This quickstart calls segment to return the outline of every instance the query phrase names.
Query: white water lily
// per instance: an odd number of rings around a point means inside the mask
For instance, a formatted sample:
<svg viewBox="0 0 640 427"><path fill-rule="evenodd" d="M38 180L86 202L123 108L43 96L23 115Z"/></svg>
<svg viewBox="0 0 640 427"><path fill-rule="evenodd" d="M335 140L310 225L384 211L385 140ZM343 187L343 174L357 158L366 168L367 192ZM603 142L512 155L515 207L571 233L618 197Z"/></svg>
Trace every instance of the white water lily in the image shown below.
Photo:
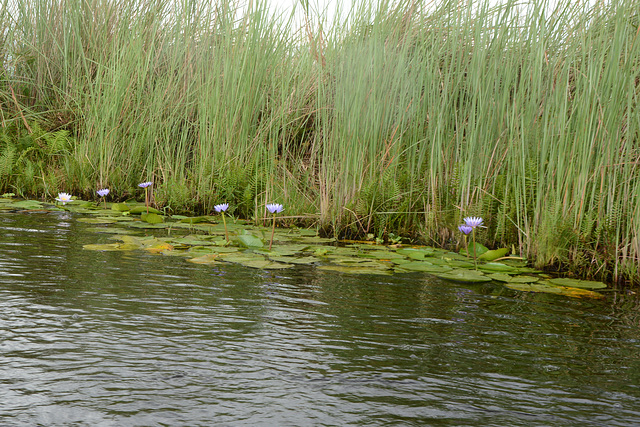
<svg viewBox="0 0 640 427"><path fill-rule="evenodd" d="M61 193L59 193L57 198L55 200L59 201L60 203L61 201L64 206L66 203L73 202L72 197L70 194L63 192Z"/></svg>

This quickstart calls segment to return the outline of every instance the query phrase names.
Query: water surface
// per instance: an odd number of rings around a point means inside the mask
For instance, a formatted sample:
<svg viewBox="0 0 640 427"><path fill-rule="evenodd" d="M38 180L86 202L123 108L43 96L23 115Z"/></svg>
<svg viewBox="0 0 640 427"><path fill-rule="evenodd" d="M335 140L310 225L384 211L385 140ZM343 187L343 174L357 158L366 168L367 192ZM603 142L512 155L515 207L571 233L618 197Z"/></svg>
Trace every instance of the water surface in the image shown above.
<svg viewBox="0 0 640 427"><path fill-rule="evenodd" d="M606 300L582 300L546 294L526 294L507 289L496 283L485 285L456 285L422 274L387 276L350 276L302 266L270 273L229 264L215 267L190 264L184 258L133 252L99 252L82 250L82 244L110 242L108 235L88 231L89 225L78 222L68 213L0 213L0 426L63 426L361 425L551 426L566 425L623 426L640 425L640 306L635 296L609 293Z"/></svg>

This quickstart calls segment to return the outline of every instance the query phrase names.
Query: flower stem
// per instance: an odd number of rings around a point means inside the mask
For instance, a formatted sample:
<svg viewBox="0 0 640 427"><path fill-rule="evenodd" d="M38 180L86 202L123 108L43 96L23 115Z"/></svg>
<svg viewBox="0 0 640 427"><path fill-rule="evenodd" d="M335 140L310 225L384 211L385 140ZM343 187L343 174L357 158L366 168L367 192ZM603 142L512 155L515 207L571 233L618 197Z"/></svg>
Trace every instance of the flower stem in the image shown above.
<svg viewBox="0 0 640 427"><path fill-rule="evenodd" d="M274 236L275 231L276 215L277 214L273 213L273 219L272 232L269 247L269 251L271 250Z"/></svg>
<svg viewBox="0 0 640 427"><path fill-rule="evenodd" d="M105 196L104 198L103 196L104 208L107 209L106 200Z"/></svg>
<svg viewBox="0 0 640 427"><path fill-rule="evenodd" d="M472 233L473 238L474 250L474 262L475 270L477 270L477 261L476 248L475 229L474 227ZM467 253L469 252L467 249Z"/></svg>
<svg viewBox="0 0 640 427"><path fill-rule="evenodd" d="M149 211L149 202L148 193L148 189L149 188L145 187L145 202L147 213L148 215Z"/></svg>
<svg viewBox="0 0 640 427"><path fill-rule="evenodd" d="M229 236L227 228L225 216L224 211L221 211L221 213L225 229L225 234L227 242L229 242Z"/></svg>

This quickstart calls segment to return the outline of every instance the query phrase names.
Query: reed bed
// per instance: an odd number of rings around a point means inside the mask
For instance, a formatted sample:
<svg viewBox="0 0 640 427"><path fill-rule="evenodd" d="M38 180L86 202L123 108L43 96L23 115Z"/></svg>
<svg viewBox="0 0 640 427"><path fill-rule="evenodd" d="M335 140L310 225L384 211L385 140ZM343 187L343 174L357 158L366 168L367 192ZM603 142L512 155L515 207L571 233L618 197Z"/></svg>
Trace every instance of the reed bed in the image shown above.
<svg viewBox="0 0 640 427"><path fill-rule="evenodd" d="M0 15L2 73L0 77L0 191L48 198L62 190L93 198L97 188L107 187L121 200L135 195L137 182L154 180L154 201L169 212L210 212L216 203L229 202L232 215L260 220L266 217L265 203L284 203L289 223L315 225L331 235L388 239L396 235L431 244L455 247L461 240L456 228L464 216L482 216L487 226L477 237L488 246L508 246L538 266L568 269L581 276L638 283L640 275L640 184L639 175L640 2L629 0L599 2L590 6L567 0L552 7L543 0L524 6L513 0L496 7L487 2L442 2L437 5L412 0L358 7L330 24L311 12L301 24L293 15L273 15L262 1L247 5L206 0L5 0Z"/></svg>

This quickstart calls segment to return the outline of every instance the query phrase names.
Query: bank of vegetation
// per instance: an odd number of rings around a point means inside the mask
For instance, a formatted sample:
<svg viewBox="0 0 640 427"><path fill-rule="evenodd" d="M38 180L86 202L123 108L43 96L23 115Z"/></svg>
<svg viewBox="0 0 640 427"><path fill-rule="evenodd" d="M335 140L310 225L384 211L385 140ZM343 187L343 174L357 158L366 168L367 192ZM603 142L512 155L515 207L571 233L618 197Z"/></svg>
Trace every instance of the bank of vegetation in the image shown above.
<svg viewBox="0 0 640 427"><path fill-rule="evenodd" d="M462 241L457 226L465 216L483 216L487 227L477 234L479 241L490 247L510 247L539 266L556 266L598 279L637 281L640 274L639 92L640 88L640 1L624 0L586 4L563 0L554 9L542 0L525 7L513 0L496 7L488 3L448 1L432 3L409 0L346 11L332 24L310 10L306 21L269 13L265 3L253 2L240 13L237 5L209 0L4 0L0 17L0 121L0 192L51 199L61 190L92 198L97 188L108 187L115 201L134 196L139 181L154 181L154 201L168 212L210 212L216 203L229 202L231 215L248 218L264 218L266 202L284 203L289 222L317 226L337 236L390 238L397 235L444 247Z"/></svg>

